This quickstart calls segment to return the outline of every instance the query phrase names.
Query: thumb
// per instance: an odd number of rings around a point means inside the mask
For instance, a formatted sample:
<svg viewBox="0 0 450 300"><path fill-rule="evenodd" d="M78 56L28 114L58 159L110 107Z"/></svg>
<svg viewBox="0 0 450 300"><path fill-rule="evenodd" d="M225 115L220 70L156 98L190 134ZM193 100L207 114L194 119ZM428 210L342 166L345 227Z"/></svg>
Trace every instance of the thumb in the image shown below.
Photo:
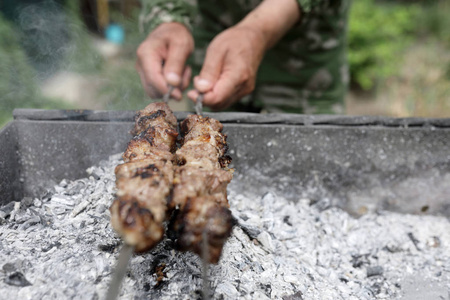
<svg viewBox="0 0 450 300"><path fill-rule="evenodd" d="M190 48L176 43L169 44L169 47L167 57L164 64L164 76L168 83L173 86L179 86L182 82L182 76L188 56L189 56L191 51Z"/></svg>
<svg viewBox="0 0 450 300"><path fill-rule="evenodd" d="M209 47L207 51L206 55L200 74L194 80L194 85L197 90L202 93L205 93L211 90L219 78L221 74L225 57L226 51L222 49L215 47Z"/></svg>

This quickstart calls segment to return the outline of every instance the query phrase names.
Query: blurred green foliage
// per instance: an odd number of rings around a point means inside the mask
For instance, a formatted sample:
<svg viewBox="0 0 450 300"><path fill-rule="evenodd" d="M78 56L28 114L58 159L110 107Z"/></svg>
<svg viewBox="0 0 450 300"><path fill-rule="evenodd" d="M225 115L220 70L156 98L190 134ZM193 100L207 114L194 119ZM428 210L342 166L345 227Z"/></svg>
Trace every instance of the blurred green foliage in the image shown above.
<svg viewBox="0 0 450 300"><path fill-rule="evenodd" d="M0 15L0 109L0 127L12 118L12 110L16 107L39 108L66 108L68 105L56 100L43 97L41 94L36 81L36 73L29 61L20 43L20 32L16 30L13 26Z"/></svg>
<svg viewBox="0 0 450 300"><path fill-rule="evenodd" d="M104 62L103 57L98 52L92 44L91 39L85 26L80 17L80 9L78 1L66 1L65 11L67 16L69 31L70 44L67 48L64 63L61 69L87 74L93 74L99 72L103 66Z"/></svg>
<svg viewBox="0 0 450 300"><path fill-rule="evenodd" d="M135 68L136 50L139 45L144 39L145 35L139 31L138 26L139 9L135 9L131 12L129 18L117 11L111 11L111 18L112 22L120 24L123 28L125 32L125 39L122 46L120 59L116 59L116 64L106 64L102 72L102 76L105 80L105 83L100 91L100 95L107 100L105 109L118 110L136 110L140 109L148 103L149 99L141 85L140 78Z"/></svg>
<svg viewBox="0 0 450 300"><path fill-rule="evenodd" d="M107 99L105 105L105 109L112 110L136 110L140 109L148 103L149 99L146 95L141 83L139 76L134 66L134 60L132 61L125 61L119 65L107 66L102 73L105 80L105 83L99 92L99 96L102 96L103 99Z"/></svg>
<svg viewBox="0 0 450 300"><path fill-rule="evenodd" d="M358 85L363 89L367 90L373 88L379 79L387 77L395 72L400 61L401 52L412 40L415 32L416 20L420 12L419 6L412 4L401 4L397 2L382 2L374 0L358 0L353 2L349 21L348 54L352 82Z"/></svg>
<svg viewBox="0 0 450 300"><path fill-rule="evenodd" d="M361 88L367 90L374 88L378 82L398 73L399 65L408 46L421 40L427 41L431 40L450 48L450 0L398 0L394 1L382 0L353 0L349 24L348 51L352 82ZM49 21L50 27L63 24L66 29L61 31L61 48L47 47L57 53L64 53L59 67L62 69L87 74L92 74L103 79L105 83L99 93L106 109L139 109L148 101L134 67L136 48L145 37L138 29L138 8L127 18L118 11L111 11L111 21L124 27L126 36L119 58L114 58L114 62L108 62L96 51L92 44L92 40L80 18L78 1L66 1L66 7L50 6L54 19L61 22L57 24ZM68 108L70 105L62 101L43 97L38 86L39 71L35 70L24 45L24 34L30 34L19 30L21 26L15 27L0 16L0 127L8 120L12 118L12 110L16 107L41 108ZM52 35L43 29L43 34L54 39ZM45 14L43 20L50 18L50 14ZM63 12L64 17L59 17L59 12ZM447 72L450 79L450 64ZM49 61L55 61L50 56Z"/></svg>
<svg viewBox="0 0 450 300"><path fill-rule="evenodd" d="M431 36L443 43L446 47L450 47L450 0L429 0L424 3L421 8L421 13L417 17L415 21L416 25L416 30L420 37L427 37Z"/></svg>

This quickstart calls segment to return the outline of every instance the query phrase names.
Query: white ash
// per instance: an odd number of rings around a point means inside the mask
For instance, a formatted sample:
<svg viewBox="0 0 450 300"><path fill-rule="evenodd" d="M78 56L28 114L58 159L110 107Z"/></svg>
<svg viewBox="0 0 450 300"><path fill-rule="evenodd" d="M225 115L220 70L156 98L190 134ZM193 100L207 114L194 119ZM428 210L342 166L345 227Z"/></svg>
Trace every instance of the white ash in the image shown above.
<svg viewBox="0 0 450 300"><path fill-rule="evenodd" d="M448 219L436 216L405 215L387 212L366 215L358 219L337 208L330 208L322 203L311 204L308 199L301 199L296 203L287 202L281 194L269 193L261 197L243 197L232 183L229 188L229 198L232 212L238 223L226 245L220 263L209 267L210 289L213 299L399 299L450 299L450 224ZM115 197L114 168L120 161L120 155L116 155L88 170L88 178L71 181L64 180L41 198L24 198L21 202L11 203L0 208L0 296L5 299L104 299L118 255L120 240L110 227L109 207ZM180 253L171 249L170 241L166 240L148 254L133 256L121 290L121 299L199 299L202 288L201 259L190 253Z"/></svg>

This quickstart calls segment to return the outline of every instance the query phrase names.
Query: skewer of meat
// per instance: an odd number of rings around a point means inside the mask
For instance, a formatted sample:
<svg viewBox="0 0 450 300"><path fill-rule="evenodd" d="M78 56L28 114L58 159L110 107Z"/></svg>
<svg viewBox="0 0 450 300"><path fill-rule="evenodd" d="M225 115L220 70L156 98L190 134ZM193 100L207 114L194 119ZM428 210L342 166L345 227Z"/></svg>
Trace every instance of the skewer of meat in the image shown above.
<svg viewBox="0 0 450 300"><path fill-rule="evenodd" d="M176 139L178 135L176 130L177 120L166 103L152 103L136 114L133 132L134 136L128 145L123 157L125 163L117 166L115 170L116 176L117 197L111 207L111 224L128 245L133 246L136 252L142 252L150 249L160 242L164 234L164 222L167 212L167 199L171 192L173 181L173 170L174 152L176 148Z"/></svg>
<svg viewBox="0 0 450 300"><path fill-rule="evenodd" d="M175 153L178 166L175 172L173 192L169 207L174 212L169 228L169 232L172 236L178 249L184 251L192 251L202 256L211 263L217 263L220 257L224 243L230 235L232 227L231 213L228 204L226 188L232 177L232 171L227 168L231 160L226 154L227 150L226 137L222 132L223 126L220 122L214 119L197 115L190 115L181 123L181 132L184 136L182 147Z"/></svg>

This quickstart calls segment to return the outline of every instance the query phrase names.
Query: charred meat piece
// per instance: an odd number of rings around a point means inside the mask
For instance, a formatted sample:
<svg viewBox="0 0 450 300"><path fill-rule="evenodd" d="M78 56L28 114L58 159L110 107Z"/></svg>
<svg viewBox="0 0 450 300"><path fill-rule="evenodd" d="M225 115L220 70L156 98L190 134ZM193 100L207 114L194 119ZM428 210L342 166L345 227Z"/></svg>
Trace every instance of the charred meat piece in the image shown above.
<svg viewBox="0 0 450 300"><path fill-rule="evenodd" d="M136 251L141 252L151 249L164 237L164 221L168 215L172 216L169 226L169 233L175 240L176 247L183 251L192 251L203 256L212 263L218 263L223 246L231 232L232 224L226 189L232 178L232 170L227 168L232 159L226 155L227 149L226 136L222 132L223 126L219 121L206 117L191 115L180 125L183 134L182 147L174 154L177 140L176 119L165 103L153 103L137 113L135 119L135 125L132 132L134 136L123 155L124 163L116 167L116 176L117 198L111 207L111 219L113 228L121 235L125 242L135 247Z"/></svg>
<svg viewBox="0 0 450 300"><path fill-rule="evenodd" d="M211 263L216 263L219 261L223 246L231 233L232 227L232 219L230 210L224 206L218 205L211 195L205 195L192 198L188 198L185 206L172 221L170 228L176 239L176 247L180 250L184 251L189 250L200 255L205 257ZM202 241L205 236L207 241ZM206 248L203 247L205 242Z"/></svg>
<svg viewBox="0 0 450 300"><path fill-rule="evenodd" d="M196 115L192 115L183 121L181 125L181 129L184 134L183 145L190 143L196 143L209 144L215 147L219 156L220 157L224 155L227 151L226 135L222 134L223 125L218 121L214 119L208 117L204 117Z"/></svg>
<svg viewBox="0 0 450 300"><path fill-rule="evenodd" d="M137 112L135 116L135 126L132 132L133 135L137 135L144 131L146 131L149 125L156 126L160 125L164 127L168 125L170 127L175 129L177 125L177 120L170 108L164 103L159 102L157 103L153 103L149 105L142 110Z"/></svg>
<svg viewBox="0 0 450 300"><path fill-rule="evenodd" d="M232 171L227 168L231 158L225 155L227 150L226 137L222 132L223 125L217 120L196 115L190 115L181 125L181 129L184 136L182 146L176 153L176 161L179 166L175 172L172 200L168 206L175 211L169 226L169 230L177 248L183 251L192 251L201 256L205 255L209 262L215 263L219 261L223 246L231 233L232 225L226 190L228 184L232 178Z"/></svg>
<svg viewBox="0 0 450 300"><path fill-rule="evenodd" d="M128 146L123 156L125 161L148 158L161 159L169 157L174 158L170 155L174 152L176 145L176 139L178 135L175 129L168 127L156 126L154 127L150 125L147 130L134 137L128 144Z"/></svg>
<svg viewBox="0 0 450 300"><path fill-rule="evenodd" d="M153 147L149 143L138 138L133 138L128 144L127 148L123 155L124 162L146 159L157 160L162 160L173 161L174 157L173 153Z"/></svg>
<svg viewBox="0 0 450 300"><path fill-rule="evenodd" d="M146 159L130 162L116 166L116 184L118 197L131 196L144 207L148 206L152 208L152 213L154 217L155 221L162 223L165 219L167 203L166 199L170 192L173 180L173 167L171 161L154 161Z"/></svg>
<svg viewBox="0 0 450 300"><path fill-rule="evenodd" d="M173 163L177 136L176 125L176 119L169 107L163 103L153 103L137 113L133 131L135 135L129 143L123 156L125 163L117 166L115 171L116 175L117 198L111 207L111 220L113 228L119 233L126 243L135 247L137 253L151 249L164 237L164 223L167 213L167 199L171 192L174 174Z"/></svg>
<svg viewBox="0 0 450 300"><path fill-rule="evenodd" d="M184 134L188 134L194 127L196 131L197 130L210 130L214 132L222 132L223 128L223 126L219 121L212 118L207 117L199 115L190 115L182 122L181 126L181 130Z"/></svg>
<svg viewBox="0 0 450 300"><path fill-rule="evenodd" d="M110 209L111 213L111 223L113 227L121 236L125 243L135 246L135 252L143 252L149 250L158 244L162 238L164 233L163 223L156 221L151 209L150 210L147 206L131 196L125 195L126 196L119 197L114 201Z"/></svg>
<svg viewBox="0 0 450 300"><path fill-rule="evenodd" d="M232 173L221 169L212 169L208 170L190 167L179 167L175 174L173 195L170 204L170 208L178 208L183 210L188 199L207 195L211 196L211 200L215 202L219 205L228 208L229 206L227 198L227 186L232 178Z"/></svg>
<svg viewBox="0 0 450 300"><path fill-rule="evenodd" d="M201 143L190 141L185 144L176 152L176 156L177 162L180 165L211 170L220 168L219 157L220 157L215 147L207 143Z"/></svg>

